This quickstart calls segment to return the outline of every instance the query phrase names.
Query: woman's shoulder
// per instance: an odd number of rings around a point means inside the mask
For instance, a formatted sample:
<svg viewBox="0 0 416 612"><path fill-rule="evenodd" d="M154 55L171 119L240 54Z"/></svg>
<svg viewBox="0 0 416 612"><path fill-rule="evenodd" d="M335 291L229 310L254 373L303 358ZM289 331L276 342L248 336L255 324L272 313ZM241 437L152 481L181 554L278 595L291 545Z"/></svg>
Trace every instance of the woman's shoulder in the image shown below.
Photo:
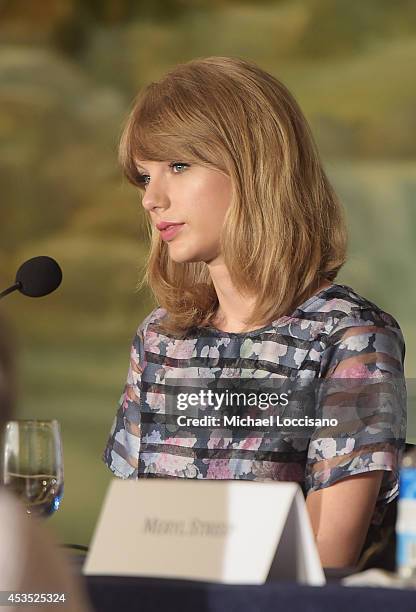
<svg viewBox="0 0 416 612"><path fill-rule="evenodd" d="M167 315L167 310L159 306L155 307L142 321L139 326L139 329L146 331L149 327L154 325L159 322Z"/></svg>
<svg viewBox="0 0 416 612"><path fill-rule="evenodd" d="M157 334L156 326L167 313L166 309L165 309L158 306L155 308L142 319L137 328L135 336L135 343L139 342L143 342L146 335L148 331L152 331Z"/></svg>
<svg viewBox="0 0 416 612"><path fill-rule="evenodd" d="M317 299L312 302L304 311L307 316L308 312L322 313L327 320L328 326L327 332L336 327L348 325L375 325L400 330L400 326L397 320L394 316L372 301L348 285L334 283L334 284L319 294Z"/></svg>
<svg viewBox="0 0 416 612"><path fill-rule="evenodd" d="M369 299L365 297L349 286L345 285L334 285L326 296L327 301L320 307L331 315L325 328L322 346L327 354L322 367L327 367L327 362L345 360L360 357L361 366L370 359L369 354L374 354L371 358L371 369L387 370L398 373L403 371L406 348L405 340L399 324L394 316Z"/></svg>

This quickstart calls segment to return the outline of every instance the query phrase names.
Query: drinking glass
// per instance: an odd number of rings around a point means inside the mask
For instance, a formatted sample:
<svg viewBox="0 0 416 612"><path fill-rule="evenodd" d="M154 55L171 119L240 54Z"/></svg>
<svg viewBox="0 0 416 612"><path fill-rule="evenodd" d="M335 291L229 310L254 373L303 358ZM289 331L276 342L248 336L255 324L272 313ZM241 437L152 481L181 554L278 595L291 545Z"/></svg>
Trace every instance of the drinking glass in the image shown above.
<svg viewBox="0 0 416 612"><path fill-rule="evenodd" d="M64 482L62 444L59 421L54 420L14 420L6 422L3 433L2 460L2 482L5 487L20 498L25 507L28 515L47 517L53 514L59 507L63 494Z"/></svg>

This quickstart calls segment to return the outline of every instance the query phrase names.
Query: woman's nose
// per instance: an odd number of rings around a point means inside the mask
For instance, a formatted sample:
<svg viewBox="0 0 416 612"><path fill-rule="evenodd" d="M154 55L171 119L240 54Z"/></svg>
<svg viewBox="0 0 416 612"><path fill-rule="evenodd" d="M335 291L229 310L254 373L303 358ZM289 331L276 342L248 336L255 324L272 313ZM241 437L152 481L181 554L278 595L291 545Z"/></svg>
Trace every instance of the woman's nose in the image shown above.
<svg viewBox="0 0 416 612"><path fill-rule="evenodd" d="M142 198L142 204L145 209L150 212L156 209L161 208L165 208L169 205L169 201L167 195L163 193L159 188L158 192L155 187L151 188L148 187Z"/></svg>

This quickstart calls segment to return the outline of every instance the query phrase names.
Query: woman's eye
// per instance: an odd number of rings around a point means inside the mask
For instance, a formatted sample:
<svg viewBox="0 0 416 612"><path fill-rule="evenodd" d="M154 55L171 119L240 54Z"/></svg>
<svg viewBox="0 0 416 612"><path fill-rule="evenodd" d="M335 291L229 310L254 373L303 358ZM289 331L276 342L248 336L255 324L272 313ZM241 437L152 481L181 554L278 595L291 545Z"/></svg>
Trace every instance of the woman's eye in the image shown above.
<svg viewBox="0 0 416 612"><path fill-rule="evenodd" d="M149 176L144 174L138 173L137 178L138 179L136 179L139 186L146 186L148 183L146 181L147 178L151 178Z"/></svg>
<svg viewBox="0 0 416 612"><path fill-rule="evenodd" d="M141 187L145 187L149 184L148 179L150 179L150 176L139 172L137 176L137 182L140 188ZM169 164L169 168L181 167L182 169L190 166L186 163L177 162L173 162ZM181 173L182 171L181 169L180 172L174 172L174 174Z"/></svg>
<svg viewBox="0 0 416 612"><path fill-rule="evenodd" d="M172 163L168 165L173 168L173 167L180 166L185 167L189 167L189 164L185 163L177 162L172 162Z"/></svg>

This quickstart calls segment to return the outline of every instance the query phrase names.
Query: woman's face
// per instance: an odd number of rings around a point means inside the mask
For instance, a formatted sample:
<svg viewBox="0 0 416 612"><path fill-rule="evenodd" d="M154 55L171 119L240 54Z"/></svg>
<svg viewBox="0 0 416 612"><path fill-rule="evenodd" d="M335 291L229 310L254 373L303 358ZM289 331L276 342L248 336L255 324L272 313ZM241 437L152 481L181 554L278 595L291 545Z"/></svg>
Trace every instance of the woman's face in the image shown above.
<svg viewBox="0 0 416 612"><path fill-rule="evenodd" d="M144 190L142 205L149 213L153 226L161 222L183 223L173 237L166 237L170 257L178 263L203 261L209 263L219 256L219 238L225 215L231 201L231 178L221 171L194 164L178 162L164 162L139 160L137 164Z"/></svg>

